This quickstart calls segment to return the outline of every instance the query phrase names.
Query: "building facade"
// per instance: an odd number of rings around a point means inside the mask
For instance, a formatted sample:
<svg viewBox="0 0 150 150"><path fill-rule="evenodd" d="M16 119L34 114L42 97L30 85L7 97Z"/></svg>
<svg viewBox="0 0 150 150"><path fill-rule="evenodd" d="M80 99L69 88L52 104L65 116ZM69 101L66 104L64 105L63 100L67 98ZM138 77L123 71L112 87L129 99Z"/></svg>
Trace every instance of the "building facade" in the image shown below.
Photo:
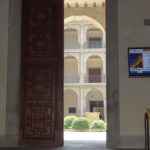
<svg viewBox="0 0 150 150"><path fill-rule="evenodd" d="M93 0L76 1L66 0L65 3L64 34L64 111L65 115L75 115L84 116L86 112L100 112L104 120L106 120L106 57L105 24L105 2L102 0L97 1Z"/></svg>

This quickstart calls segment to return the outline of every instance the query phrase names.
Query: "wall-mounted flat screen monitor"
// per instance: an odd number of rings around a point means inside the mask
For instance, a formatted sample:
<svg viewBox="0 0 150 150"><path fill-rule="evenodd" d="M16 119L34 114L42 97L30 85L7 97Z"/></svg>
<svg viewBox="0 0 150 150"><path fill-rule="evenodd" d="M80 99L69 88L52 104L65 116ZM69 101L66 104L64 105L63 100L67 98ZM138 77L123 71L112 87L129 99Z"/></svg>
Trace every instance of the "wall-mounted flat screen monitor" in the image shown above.
<svg viewBox="0 0 150 150"><path fill-rule="evenodd" d="M146 47L144 48L129 48L128 51L128 65L129 77L150 77L150 47Z"/></svg>

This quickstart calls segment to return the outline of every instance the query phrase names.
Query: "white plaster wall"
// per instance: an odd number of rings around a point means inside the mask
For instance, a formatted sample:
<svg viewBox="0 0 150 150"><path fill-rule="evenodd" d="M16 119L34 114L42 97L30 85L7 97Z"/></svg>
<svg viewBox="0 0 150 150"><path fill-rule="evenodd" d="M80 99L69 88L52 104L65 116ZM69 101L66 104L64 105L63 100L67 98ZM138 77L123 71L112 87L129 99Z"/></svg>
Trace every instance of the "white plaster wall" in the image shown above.
<svg viewBox="0 0 150 150"><path fill-rule="evenodd" d="M150 46L150 26L144 26L144 18L150 18L150 11L149 7L150 5L150 1L146 0L119 0L119 10L118 14L119 32L119 42L118 40L119 46L119 90L120 112L120 132L121 136L120 145L126 147L137 147L139 148L144 146L144 124L143 120L145 109L150 106L150 78L140 78L136 79L132 78L128 78L128 62L127 51L128 47L146 46Z"/></svg>
<svg viewBox="0 0 150 150"><path fill-rule="evenodd" d="M6 108L7 90L6 91L7 84L7 60L8 42L8 18L9 12L8 14L9 6L9 0L0 0L0 136L4 136L5 134L6 128Z"/></svg>

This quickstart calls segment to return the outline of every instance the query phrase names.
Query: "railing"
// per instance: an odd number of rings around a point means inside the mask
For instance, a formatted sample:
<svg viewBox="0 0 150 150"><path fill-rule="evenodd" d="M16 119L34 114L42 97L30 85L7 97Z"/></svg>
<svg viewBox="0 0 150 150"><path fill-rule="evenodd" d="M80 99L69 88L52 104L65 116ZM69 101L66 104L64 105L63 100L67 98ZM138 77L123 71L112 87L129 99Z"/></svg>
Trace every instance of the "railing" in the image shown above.
<svg viewBox="0 0 150 150"><path fill-rule="evenodd" d="M100 49L105 47L102 45L89 45L85 48L92 49Z"/></svg>
<svg viewBox="0 0 150 150"><path fill-rule="evenodd" d="M85 74L83 83L97 83L106 82L106 75L86 75ZM80 75L76 74L65 74L64 77L64 83L79 83L80 81Z"/></svg>
<svg viewBox="0 0 150 150"><path fill-rule="evenodd" d="M88 78L88 82L90 83L94 83L101 82L101 75L89 75Z"/></svg>
<svg viewBox="0 0 150 150"><path fill-rule="evenodd" d="M101 74L97 75L99 74L95 75L86 75L85 78L85 82L88 83L95 83L106 82L106 76Z"/></svg>
<svg viewBox="0 0 150 150"><path fill-rule="evenodd" d="M79 75L75 74L65 74L64 77L64 83L77 83L81 80L80 79Z"/></svg>
<svg viewBox="0 0 150 150"><path fill-rule="evenodd" d="M64 48L64 51L80 51L80 48Z"/></svg>
<svg viewBox="0 0 150 150"><path fill-rule="evenodd" d="M84 49L84 51L92 51L90 52L95 51L105 51L106 48L105 47L103 48L91 48L85 47L87 48L64 48L64 52L78 52L82 50L80 49Z"/></svg>

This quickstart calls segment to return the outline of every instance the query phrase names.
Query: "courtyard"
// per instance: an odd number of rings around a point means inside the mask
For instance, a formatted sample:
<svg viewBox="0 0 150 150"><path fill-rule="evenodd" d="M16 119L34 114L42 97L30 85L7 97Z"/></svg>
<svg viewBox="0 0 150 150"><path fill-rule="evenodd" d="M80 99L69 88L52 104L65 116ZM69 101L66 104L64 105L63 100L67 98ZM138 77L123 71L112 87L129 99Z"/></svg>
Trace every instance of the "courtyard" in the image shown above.
<svg viewBox="0 0 150 150"><path fill-rule="evenodd" d="M74 142L81 141L92 141L90 142L95 141L106 142L106 132L73 132L65 131L64 134L64 138L65 142L70 141Z"/></svg>

